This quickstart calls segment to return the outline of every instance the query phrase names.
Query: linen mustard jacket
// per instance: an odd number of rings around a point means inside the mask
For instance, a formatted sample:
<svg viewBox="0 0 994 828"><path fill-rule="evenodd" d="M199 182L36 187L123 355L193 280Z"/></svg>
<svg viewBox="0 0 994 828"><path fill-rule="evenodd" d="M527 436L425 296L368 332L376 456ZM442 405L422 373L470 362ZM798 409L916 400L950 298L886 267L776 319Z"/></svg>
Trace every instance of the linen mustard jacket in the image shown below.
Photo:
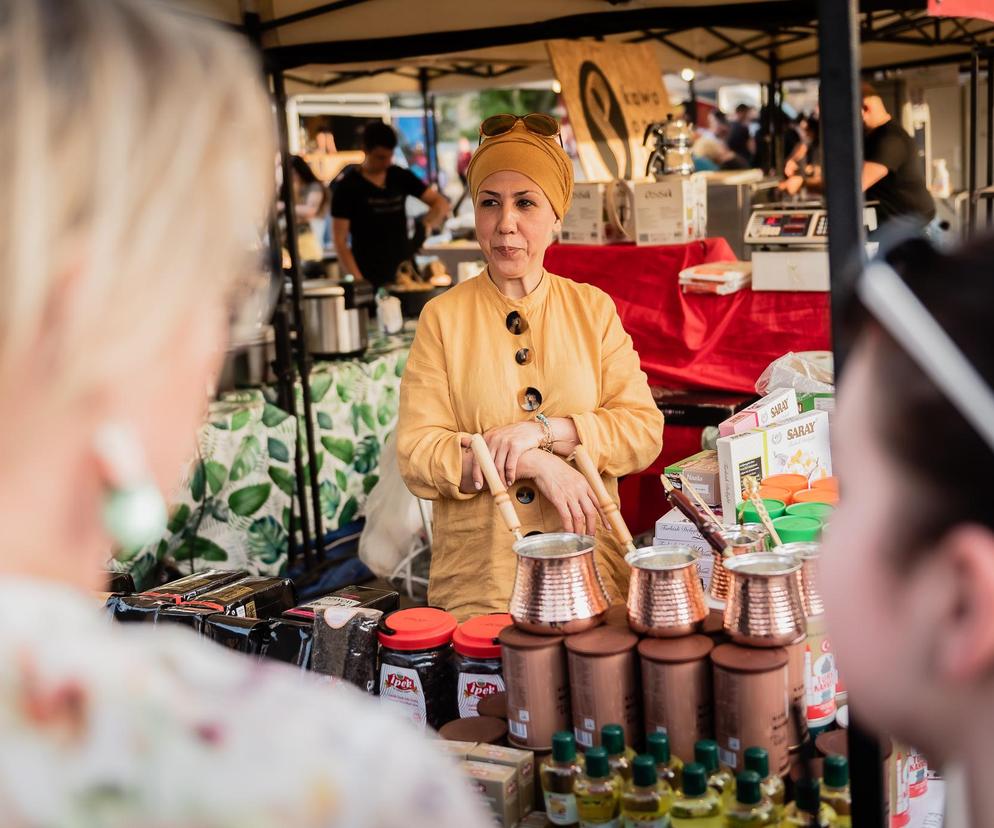
<svg viewBox="0 0 994 828"><path fill-rule="evenodd" d="M664 419L654 402L629 335L624 331L612 299L600 289L545 272L537 289L517 301L503 295L484 272L429 302L423 311L402 381L398 430L398 455L401 474L414 495L435 501L429 602L455 614L460 621L477 614L507 610L515 573L514 540L501 521L490 493L461 494L462 436L534 418L536 413L573 419L581 441L598 467L612 496L617 498L617 478L646 468L660 454ZM563 531L558 513L529 480L519 480L508 489L525 533ZM613 603L627 596L628 569L622 548L605 527L597 527L595 557ZM542 402L538 411L524 411L518 399L529 386L540 391ZM505 319L516 310L528 325L519 335L509 330ZM530 358L522 365L515 355L526 347Z"/></svg>

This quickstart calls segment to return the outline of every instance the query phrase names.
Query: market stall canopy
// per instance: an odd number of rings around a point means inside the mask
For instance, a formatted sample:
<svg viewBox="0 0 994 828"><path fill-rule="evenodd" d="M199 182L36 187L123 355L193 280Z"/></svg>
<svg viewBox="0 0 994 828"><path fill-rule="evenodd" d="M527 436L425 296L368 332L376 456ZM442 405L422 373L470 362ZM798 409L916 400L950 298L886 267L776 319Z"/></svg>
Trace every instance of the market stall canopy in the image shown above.
<svg viewBox="0 0 994 828"><path fill-rule="evenodd" d="M285 69L288 92L417 91L426 80L434 91L459 91L553 80L546 41L559 38L654 43L663 71L674 72L689 66L699 72L762 82L770 80L772 63L780 80L817 76L817 1L813 0L635 0L508 0L483 3L460 0L225 0L173 0L231 24L257 26L257 34L274 65ZM867 70L967 60L972 49L994 44L994 25L981 19L931 16L928 0L861 0L861 65Z"/></svg>

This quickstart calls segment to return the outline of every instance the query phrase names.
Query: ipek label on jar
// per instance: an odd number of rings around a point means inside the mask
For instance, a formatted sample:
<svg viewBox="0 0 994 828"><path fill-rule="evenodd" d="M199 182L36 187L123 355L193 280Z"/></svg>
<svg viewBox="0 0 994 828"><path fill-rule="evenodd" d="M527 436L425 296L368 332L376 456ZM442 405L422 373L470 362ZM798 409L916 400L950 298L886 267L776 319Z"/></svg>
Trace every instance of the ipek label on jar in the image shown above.
<svg viewBox="0 0 994 828"><path fill-rule="evenodd" d="M422 727L426 725L427 716L425 698L420 677L415 670L392 665L383 664L381 672L379 692L380 698L389 703L403 706L409 714L411 720Z"/></svg>
<svg viewBox="0 0 994 828"><path fill-rule="evenodd" d="M547 819L554 825L575 825L578 821L578 812L576 798L574 794L564 794L544 792Z"/></svg>
<svg viewBox="0 0 994 828"><path fill-rule="evenodd" d="M458 707L460 718L475 717L479 715L477 709L481 699L505 691L505 683L500 675L490 674L459 673L457 691Z"/></svg>

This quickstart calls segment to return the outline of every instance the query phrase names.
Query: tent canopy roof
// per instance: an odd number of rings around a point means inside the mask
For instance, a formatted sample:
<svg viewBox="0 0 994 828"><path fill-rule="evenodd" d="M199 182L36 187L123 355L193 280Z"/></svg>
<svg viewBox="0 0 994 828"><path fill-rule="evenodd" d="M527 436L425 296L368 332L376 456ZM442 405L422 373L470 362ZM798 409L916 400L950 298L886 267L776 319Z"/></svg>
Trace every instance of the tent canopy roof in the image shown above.
<svg viewBox="0 0 994 828"><path fill-rule="evenodd" d="M663 71L674 72L688 66L699 72L762 82L770 80L772 63L780 79L817 76L817 0L633 0L505 0L483 3L449 0L179 0L235 26L243 22L242 6L255 13L260 39L273 65L285 69L288 92L417 91L425 80L434 91L458 91L552 80L553 74L545 46L551 38L583 38L654 43ZM973 47L994 44L994 26L986 21L928 16L925 0L861 0L861 58L864 71L966 59Z"/></svg>

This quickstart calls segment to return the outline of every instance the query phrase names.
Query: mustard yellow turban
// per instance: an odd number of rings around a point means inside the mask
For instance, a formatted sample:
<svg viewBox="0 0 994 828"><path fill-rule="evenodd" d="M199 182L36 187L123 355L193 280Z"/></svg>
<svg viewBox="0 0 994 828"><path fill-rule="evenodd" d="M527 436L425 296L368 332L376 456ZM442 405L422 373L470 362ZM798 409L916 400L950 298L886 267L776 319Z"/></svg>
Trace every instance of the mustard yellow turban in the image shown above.
<svg viewBox="0 0 994 828"><path fill-rule="evenodd" d="M472 157L467 172L469 188L475 202L481 185L486 178L496 172L510 170L523 174L536 183L548 198L558 218L562 219L569 208L573 194L574 180L572 162L561 146L558 137L543 137L530 132L519 122L509 132L493 137L485 138Z"/></svg>

